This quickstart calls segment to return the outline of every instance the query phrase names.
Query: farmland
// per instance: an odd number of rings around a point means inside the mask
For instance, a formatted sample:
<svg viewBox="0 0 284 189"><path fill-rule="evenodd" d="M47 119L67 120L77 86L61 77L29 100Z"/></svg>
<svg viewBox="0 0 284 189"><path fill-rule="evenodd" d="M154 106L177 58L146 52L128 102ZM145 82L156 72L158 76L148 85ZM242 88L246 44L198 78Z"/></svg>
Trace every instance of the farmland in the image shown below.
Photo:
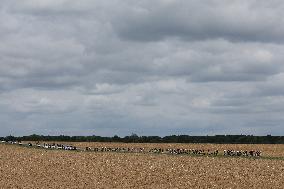
<svg viewBox="0 0 284 189"><path fill-rule="evenodd" d="M283 188L284 184L284 159L271 159L231 158L209 157L205 156L167 155L163 155L132 153L119 153L107 152L103 153L50 150L30 148L26 148L15 145L8 145L0 144L0 188ZM265 157L284 157L284 145L231 145L199 144L136 144L114 143L71 143L79 147L138 147L150 148L157 147L166 148L170 147L179 148L200 148L213 150L216 149L222 150L226 149L245 150L253 149L262 151Z"/></svg>

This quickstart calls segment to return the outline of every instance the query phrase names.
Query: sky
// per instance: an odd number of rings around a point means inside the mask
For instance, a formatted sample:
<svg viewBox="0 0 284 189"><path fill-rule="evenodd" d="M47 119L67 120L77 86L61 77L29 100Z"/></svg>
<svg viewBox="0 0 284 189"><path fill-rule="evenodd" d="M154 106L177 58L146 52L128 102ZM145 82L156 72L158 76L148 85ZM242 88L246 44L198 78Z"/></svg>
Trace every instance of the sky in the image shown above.
<svg viewBox="0 0 284 189"><path fill-rule="evenodd" d="M284 2L280 0L202 0L110 0L0 0L0 136L13 135L19 136L32 134L55 135L79 135L124 136L133 133L140 135L157 135L162 136L176 134L199 135L231 134L276 135L284 135Z"/></svg>

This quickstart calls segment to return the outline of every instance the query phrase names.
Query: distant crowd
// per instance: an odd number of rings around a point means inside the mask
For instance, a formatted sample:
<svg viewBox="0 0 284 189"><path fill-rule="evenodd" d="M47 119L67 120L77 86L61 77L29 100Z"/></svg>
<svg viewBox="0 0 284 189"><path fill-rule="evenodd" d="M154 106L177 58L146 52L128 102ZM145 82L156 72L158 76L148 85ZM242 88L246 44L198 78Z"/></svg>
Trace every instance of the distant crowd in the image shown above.
<svg viewBox="0 0 284 189"><path fill-rule="evenodd" d="M222 155L225 156L243 156L260 157L262 152L258 150L243 150L245 151L237 150L225 150L224 149L223 154L216 150L193 149L175 148L152 148L148 149L142 148L137 148L115 147L116 148L108 147L91 147L79 148L73 145L62 144L54 143L45 143L41 144L38 142L34 144L32 143L25 143L25 144L20 141L0 141L3 143L20 145L23 146L40 148L47 149L67 150L76 151L101 152L110 152L133 153L141 153L164 154L170 154L175 155L182 154L189 155L212 156Z"/></svg>

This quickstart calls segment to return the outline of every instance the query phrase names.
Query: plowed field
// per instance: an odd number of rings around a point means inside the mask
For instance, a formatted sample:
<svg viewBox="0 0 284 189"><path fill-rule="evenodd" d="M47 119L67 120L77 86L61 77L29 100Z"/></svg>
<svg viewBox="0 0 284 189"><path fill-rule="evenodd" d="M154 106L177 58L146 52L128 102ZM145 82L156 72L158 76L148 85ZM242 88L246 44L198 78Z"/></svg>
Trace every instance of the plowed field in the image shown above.
<svg viewBox="0 0 284 189"><path fill-rule="evenodd" d="M103 153L87 152L79 152L37 149L21 147L16 145L8 145L0 144L0 188L283 188L284 184L284 160L278 159L225 158L219 157L197 157L182 155L177 156L171 155L139 154L131 153L115 153L107 152ZM254 149L259 149L263 151L265 155L278 156L283 156L284 152L284 145L231 145L227 146L209 145L203 145L204 149L212 149L231 148L236 150ZM97 147L101 146L120 147L129 146L138 147L150 147L160 145L163 147L170 144L130 144L108 143L76 143L77 146L88 146ZM190 145L172 144L170 146L181 146L181 148Z"/></svg>

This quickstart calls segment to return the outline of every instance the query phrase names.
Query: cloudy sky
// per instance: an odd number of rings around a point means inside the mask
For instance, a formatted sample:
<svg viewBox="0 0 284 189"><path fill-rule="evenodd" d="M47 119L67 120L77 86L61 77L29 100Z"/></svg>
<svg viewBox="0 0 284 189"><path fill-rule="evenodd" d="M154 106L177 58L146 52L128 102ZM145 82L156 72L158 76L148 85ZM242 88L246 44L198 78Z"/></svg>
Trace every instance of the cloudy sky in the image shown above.
<svg viewBox="0 0 284 189"><path fill-rule="evenodd" d="M0 135L28 135L33 133L55 135L83 135L124 136L133 133L140 135L166 135L175 134L206 135L223 134L284 135L284 4L282 0L229 0L110 0L1 0L0 9Z"/></svg>

